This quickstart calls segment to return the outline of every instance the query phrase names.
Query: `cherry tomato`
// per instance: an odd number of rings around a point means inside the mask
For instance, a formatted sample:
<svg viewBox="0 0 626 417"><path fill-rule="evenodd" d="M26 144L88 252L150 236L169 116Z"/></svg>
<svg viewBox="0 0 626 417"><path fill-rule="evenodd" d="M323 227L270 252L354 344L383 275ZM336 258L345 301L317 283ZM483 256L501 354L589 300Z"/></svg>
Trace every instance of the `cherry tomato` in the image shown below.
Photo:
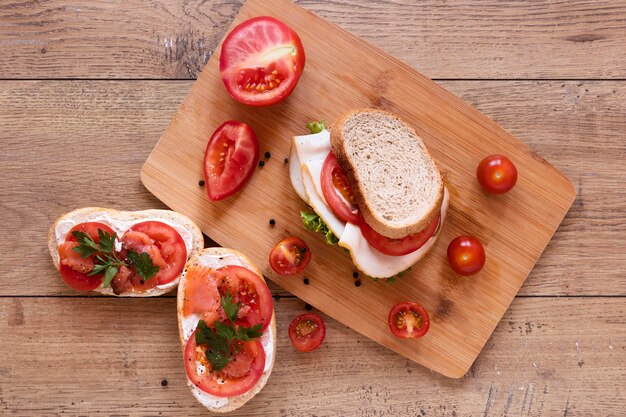
<svg viewBox="0 0 626 417"><path fill-rule="evenodd" d="M65 283L72 288L79 291L91 291L97 288L102 284L103 274L89 276L88 273L93 269L95 254L87 258L83 258L76 252L72 248L77 245L76 238L71 234L75 231L83 232L90 236L98 244L100 240L98 233L98 228L112 235L114 232L110 227L105 224L96 222L86 222L75 225L68 233L65 242L59 246L60 266L60 274Z"/></svg>
<svg viewBox="0 0 626 417"><path fill-rule="evenodd" d="M236 100L244 104L254 106L265 106L277 103L288 97L295 87L302 73L305 63L305 56L303 47L300 39L296 32L282 22L272 17L262 16L250 19L240 24L231 31L225 39L222 46L220 58L220 69L221 77L229 94Z"/></svg>
<svg viewBox="0 0 626 417"><path fill-rule="evenodd" d="M384 254L394 256L401 256L415 251L422 247L434 234L439 224L440 216L438 213L425 229L420 232L398 239L389 238L378 233L362 219L359 224L360 230L365 238L375 249Z"/></svg>
<svg viewBox="0 0 626 417"><path fill-rule="evenodd" d="M311 258L311 254L309 248L303 240L297 237L289 237L280 241L270 252L269 261L272 268L275 272L281 275L292 275L300 273L308 264Z"/></svg>
<svg viewBox="0 0 626 417"><path fill-rule="evenodd" d="M333 153L330 151L322 167L321 177L322 191L325 199L334 213L344 221L354 224L358 224L360 217L358 213L358 207L355 196L346 177Z"/></svg>
<svg viewBox="0 0 626 417"><path fill-rule="evenodd" d="M477 170L477 178L482 187L487 191L491 193L498 194L507 192L515 186L518 176L517 169L511 160L505 156L501 155L490 155L482 160L479 164Z"/></svg>
<svg viewBox="0 0 626 417"><path fill-rule="evenodd" d="M186 374L193 384L206 393L219 397L230 397L242 394L253 388L262 376L265 365L266 355L260 340L245 342L239 352L225 368L220 371L212 371L211 366L206 357L205 352L207 346L201 345L199 349L195 339L195 330L189 338L185 346L184 358Z"/></svg>
<svg viewBox="0 0 626 417"><path fill-rule="evenodd" d="M215 130L208 143L204 157L204 174L208 196L213 201L221 200L234 194L242 188L252 175L259 158L259 146L257 138L252 128L247 124L236 121L227 121Z"/></svg>
<svg viewBox="0 0 626 417"><path fill-rule="evenodd" d="M471 236L459 236L452 241L449 245L447 251L448 260L451 267L457 274L465 276L473 275L480 271L484 265L485 261L485 252L483 246L479 240Z"/></svg>
<svg viewBox="0 0 626 417"><path fill-rule="evenodd" d="M390 311L388 318L388 324L393 335L399 338L418 338L423 336L429 331L430 320L427 311L420 305L413 302L401 302L394 306Z"/></svg>
<svg viewBox="0 0 626 417"><path fill-rule="evenodd" d="M324 321L317 314L311 313L307 313L298 316L292 321L289 327L288 332L290 340L293 345L298 351L305 352L309 352L320 347L325 337L326 331Z"/></svg>

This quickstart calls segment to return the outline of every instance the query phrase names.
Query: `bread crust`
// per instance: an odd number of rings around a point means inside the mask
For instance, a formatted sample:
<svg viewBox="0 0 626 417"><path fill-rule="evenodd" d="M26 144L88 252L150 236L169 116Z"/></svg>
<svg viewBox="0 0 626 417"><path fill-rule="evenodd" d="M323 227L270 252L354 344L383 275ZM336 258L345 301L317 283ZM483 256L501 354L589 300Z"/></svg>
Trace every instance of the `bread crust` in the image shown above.
<svg viewBox="0 0 626 417"><path fill-rule="evenodd" d="M61 215L51 226L48 232L48 247L54 266L58 271L60 268L60 259L58 251L58 243L56 237L56 229L59 222L67 220L75 224L91 221L103 215L105 215L111 218L130 221L140 221L143 219L151 219L158 218L170 221L185 227L193 236L192 246L192 250L188 257L204 248L204 238L200 229L191 219L179 213L169 210L163 210L155 209L136 211L126 211L97 207L85 207ZM119 294L114 294L110 287L106 288L100 287L93 291L107 295L112 295L122 297L152 297L159 296L171 291L178 283L180 276L171 282L177 283L169 288L154 288L144 292L134 292Z"/></svg>
<svg viewBox="0 0 626 417"><path fill-rule="evenodd" d="M366 197L367 193L360 179L353 160L346 148L343 132L343 125L354 115L360 113L375 113L396 119L412 132L415 136L420 137L412 127L395 115L383 110L368 108L362 108L349 111L340 116L330 127L330 138L332 150L339 164L346 175L354 193L361 213L366 222L378 233L390 238L402 238L420 232L431 222L434 217L440 213L444 195L444 182L439 169L429 151L425 148L426 156L436 165L438 174L441 179L436 202L425 215L410 224L396 225L386 220L373 210Z"/></svg>
<svg viewBox="0 0 626 417"><path fill-rule="evenodd" d="M213 247L202 250L187 261L178 289L177 298L177 318L179 330L179 338L184 358L185 344L182 322L183 316L182 312L183 308L186 270L190 267L199 264L200 260L203 256L225 256L229 255L237 257L244 267L254 272L265 281L261 271L254 265L250 259L240 252L232 249L217 247ZM274 342L272 347L273 351L269 369L265 371L255 386L249 391L241 395L229 398L228 404L222 408L217 408L206 406L206 408L212 412L219 413L224 413L232 411L239 408L259 393L267 382L272 372L275 360L276 352L276 322L275 313L273 312L271 321L266 331L270 331L273 337ZM187 384L192 394L195 395L191 381L187 377ZM224 266L230 265L226 260L219 265Z"/></svg>

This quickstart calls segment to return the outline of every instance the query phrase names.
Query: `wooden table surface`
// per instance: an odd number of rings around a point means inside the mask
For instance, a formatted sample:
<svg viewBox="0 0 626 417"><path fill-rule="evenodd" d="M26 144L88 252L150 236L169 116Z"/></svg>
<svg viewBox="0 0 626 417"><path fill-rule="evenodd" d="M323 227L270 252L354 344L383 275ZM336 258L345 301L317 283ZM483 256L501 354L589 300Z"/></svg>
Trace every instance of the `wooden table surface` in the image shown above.
<svg viewBox="0 0 626 417"><path fill-rule="evenodd" d="M577 200L527 281L468 374L460 380L436 375L327 318L328 332L324 347L310 354L296 354L285 333L289 320L306 309L303 302L272 285L278 321L278 352L273 374L263 392L234 414L249 416L621 416L626 415L626 84L626 4L622 1L412 1L305 0L297 3L378 46L432 78L504 126L568 176L577 187ZM0 254L0 415L109 415L174 416L207 415L187 390L177 336L174 295L146 300L83 296L65 287L52 266L45 243L48 226L63 212L90 205L128 209L165 208L140 185L138 171L239 8L242 1L118 0L114 1L0 0Z"/></svg>

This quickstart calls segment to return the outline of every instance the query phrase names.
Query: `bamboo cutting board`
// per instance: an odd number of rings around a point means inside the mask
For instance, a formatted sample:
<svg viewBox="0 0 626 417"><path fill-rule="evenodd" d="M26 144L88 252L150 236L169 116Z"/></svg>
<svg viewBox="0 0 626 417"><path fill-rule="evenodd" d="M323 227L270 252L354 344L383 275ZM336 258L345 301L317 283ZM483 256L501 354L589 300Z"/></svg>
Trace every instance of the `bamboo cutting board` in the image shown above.
<svg viewBox="0 0 626 417"><path fill-rule="evenodd" d="M144 185L168 206L191 217L207 235L223 246L235 248L250 256L269 279L342 323L410 359L446 376L459 378L466 373L518 291L574 200L575 189L565 176L490 119L421 74L392 57L287 0L247 0L230 28L253 16L268 15L278 17L300 34L307 57L305 72L288 100L269 108L252 108L239 104L228 95L219 76L219 46L204 69L140 172ZM420 134L443 171L451 197L449 214L439 239L432 251L406 275L392 283L361 277L362 285L356 288L352 275L355 270L349 256L339 247L326 245L320 235L304 230L298 213L306 207L292 188L284 159L289 156L291 135L305 134L307 121L323 119L332 122L340 113L356 107L376 107L391 111L410 123ZM244 190L219 203L211 203L197 181L203 178L202 159L208 139L219 125L232 118L252 125L260 141L261 159L267 150L272 155L263 168L258 168ZM518 185L508 194L496 196L482 192L475 178L476 166L484 156L495 153L508 155L519 169ZM420 302L431 314L431 330L419 340L396 340L387 329L387 315L392 305L404 300ZM302 275L294 277L280 277L269 268L268 255L274 244L290 234L303 238L312 250L312 261ZM472 234L483 242L488 257L483 271L471 278L456 276L447 264L446 251L449 241L461 234ZM269 226L269 218L277 220L274 227ZM303 277L309 278L310 285L303 284Z"/></svg>

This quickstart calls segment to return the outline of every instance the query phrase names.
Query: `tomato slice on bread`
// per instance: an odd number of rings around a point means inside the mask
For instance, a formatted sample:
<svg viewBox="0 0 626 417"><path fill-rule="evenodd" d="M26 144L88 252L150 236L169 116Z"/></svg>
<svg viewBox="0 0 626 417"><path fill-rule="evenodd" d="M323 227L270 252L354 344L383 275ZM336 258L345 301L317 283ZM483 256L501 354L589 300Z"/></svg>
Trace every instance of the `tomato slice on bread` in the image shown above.
<svg viewBox="0 0 626 417"><path fill-rule="evenodd" d="M419 304L412 302L402 302L395 305L390 311L388 318L388 325L393 335L399 338L418 338L423 336L429 331L430 320L427 311Z"/></svg>
<svg viewBox="0 0 626 417"><path fill-rule="evenodd" d="M437 214L425 229L420 232L398 239L389 238L378 233L362 219L359 224L360 230L367 241L377 250L384 254L394 256L400 256L408 254L417 250L423 246L433 235L436 231L439 225L440 219L440 214Z"/></svg>
<svg viewBox="0 0 626 417"><path fill-rule="evenodd" d="M203 391L218 397L230 397L242 394L254 387L261 377L264 371L266 356L260 340L255 340L243 343L239 351L227 365L221 371L214 371L206 355L207 346L196 344L196 331L194 331L186 342L184 353L185 370L188 377L193 384Z"/></svg>
<svg viewBox="0 0 626 417"><path fill-rule="evenodd" d="M269 258L270 265L275 272L281 275L294 275L303 271L310 261L311 257L311 251L303 240L297 237L289 237L282 240L274 246L270 253Z"/></svg>
<svg viewBox="0 0 626 417"><path fill-rule="evenodd" d="M265 106L277 103L289 96L295 87L302 73L305 63L305 53L300 39L295 31L277 19L267 16L260 16L248 20L235 27L224 40L221 51L220 60L220 71L222 80L229 94L240 103L253 106Z"/></svg>
<svg viewBox="0 0 626 417"><path fill-rule="evenodd" d="M320 347L325 337L326 332L325 323L321 317L314 313L306 313L296 317L291 323L288 330L288 334L291 342L296 349L301 352L309 352Z"/></svg>
<svg viewBox="0 0 626 417"><path fill-rule="evenodd" d="M334 155L331 151L324 162L321 173L321 181L323 196L330 207L335 214L344 221L354 224L358 224L360 220L356 199L346 176Z"/></svg>
<svg viewBox="0 0 626 417"><path fill-rule="evenodd" d="M208 142L204 157L204 175L208 197L213 201L218 201L226 198L234 194L242 188L252 175L259 158L259 144L255 133L250 125L237 121L230 120L224 123L216 129Z"/></svg>

